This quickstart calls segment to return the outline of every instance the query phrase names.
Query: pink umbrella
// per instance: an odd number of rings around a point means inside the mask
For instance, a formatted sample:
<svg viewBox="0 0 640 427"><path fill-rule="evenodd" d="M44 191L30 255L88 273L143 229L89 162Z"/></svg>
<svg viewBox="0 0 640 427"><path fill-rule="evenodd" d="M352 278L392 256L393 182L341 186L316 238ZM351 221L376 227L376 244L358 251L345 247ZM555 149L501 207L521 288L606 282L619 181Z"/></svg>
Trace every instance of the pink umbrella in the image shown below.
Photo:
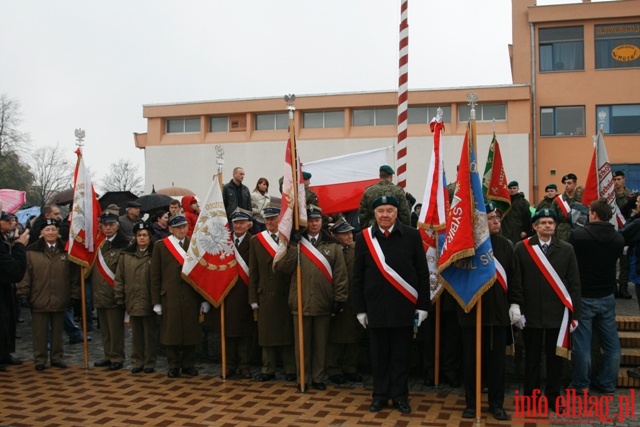
<svg viewBox="0 0 640 427"><path fill-rule="evenodd" d="M26 192L17 190L9 189L0 189L0 203L2 206L2 210L9 213L13 213L19 209L26 201Z"/></svg>

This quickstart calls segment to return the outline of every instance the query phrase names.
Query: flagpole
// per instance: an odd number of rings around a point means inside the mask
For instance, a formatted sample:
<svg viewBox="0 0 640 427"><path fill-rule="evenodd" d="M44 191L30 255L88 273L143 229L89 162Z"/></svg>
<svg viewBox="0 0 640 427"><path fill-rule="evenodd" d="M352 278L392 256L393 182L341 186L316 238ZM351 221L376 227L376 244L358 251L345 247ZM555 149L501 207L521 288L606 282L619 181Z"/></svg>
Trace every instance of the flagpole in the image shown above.
<svg viewBox="0 0 640 427"><path fill-rule="evenodd" d="M220 306L220 321L221 327L220 331L221 337L221 378L226 381L226 339L225 308L225 300L223 299ZM223 184L223 166L224 162L223 157L224 151L220 145L215 145L216 154L218 183L222 192Z"/></svg>
<svg viewBox="0 0 640 427"><path fill-rule="evenodd" d="M291 143L291 157L293 192L293 210L294 228L295 232L299 232L298 188L298 180L299 174L297 158L297 150L295 140L294 114L295 108L294 104L296 96L292 94L284 97L287 104L287 108L289 111L289 132ZM297 260L296 273L297 303L298 339L299 347L300 391L304 393L306 381L305 380L304 345L303 314L302 291L302 282L300 258L300 243L298 240L297 245Z"/></svg>

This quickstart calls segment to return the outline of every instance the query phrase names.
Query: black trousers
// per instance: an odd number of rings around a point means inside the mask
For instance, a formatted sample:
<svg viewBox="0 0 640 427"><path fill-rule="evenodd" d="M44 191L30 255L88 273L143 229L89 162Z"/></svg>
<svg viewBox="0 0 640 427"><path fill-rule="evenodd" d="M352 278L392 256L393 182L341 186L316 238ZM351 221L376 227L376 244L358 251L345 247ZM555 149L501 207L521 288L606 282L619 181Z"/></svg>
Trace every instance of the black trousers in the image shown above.
<svg viewBox="0 0 640 427"><path fill-rule="evenodd" d="M505 391L505 368L507 335L510 329L504 326L482 326L482 360L482 383L488 387L488 401L490 409L503 408ZM461 327L463 350L463 364L466 407L476 409L476 372L476 327Z"/></svg>
<svg viewBox="0 0 640 427"><path fill-rule="evenodd" d="M413 327L399 327L397 328L369 328L370 340L370 350L372 362L373 386L373 398L387 401L392 398L392 402L407 401L408 395L409 364Z"/></svg>
<svg viewBox="0 0 640 427"><path fill-rule="evenodd" d="M462 363L462 349L460 328L455 310L441 310L440 337L440 383L459 379ZM426 334L424 349L425 378L435 380L435 311L425 320Z"/></svg>
<svg viewBox="0 0 640 427"><path fill-rule="evenodd" d="M541 369L540 367L544 341L544 348L546 359L546 385L544 395L548 398L548 403L551 409L555 402L560 393L562 385L562 378L563 358L556 355L556 343L560 329L553 329L531 328L527 327L523 329L523 336L525 348L525 364L524 391L524 396L532 396L534 389L541 390Z"/></svg>

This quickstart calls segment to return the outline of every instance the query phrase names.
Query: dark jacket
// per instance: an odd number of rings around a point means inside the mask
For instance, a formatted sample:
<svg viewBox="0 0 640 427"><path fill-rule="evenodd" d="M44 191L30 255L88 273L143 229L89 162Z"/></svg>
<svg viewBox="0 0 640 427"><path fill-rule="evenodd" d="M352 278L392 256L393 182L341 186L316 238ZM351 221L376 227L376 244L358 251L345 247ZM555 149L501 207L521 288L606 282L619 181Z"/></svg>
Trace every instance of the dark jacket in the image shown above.
<svg viewBox="0 0 640 427"><path fill-rule="evenodd" d="M168 228L169 227L162 227L158 222L154 222L152 225L153 231L152 240L154 243L165 238L165 237L169 237L171 234Z"/></svg>
<svg viewBox="0 0 640 427"><path fill-rule="evenodd" d="M630 268L635 268L636 276L640 278L640 256L640 213L628 219L626 223L620 231L625 240L625 244L629 246L628 253L631 259L635 254L635 265L631 265Z"/></svg>
<svg viewBox="0 0 640 427"><path fill-rule="evenodd" d="M583 298L601 298L613 294L616 288L616 262L622 254L625 245L623 236L615 230L614 225L608 222L598 221L586 223L584 227L574 228L566 241L574 247L579 269L581 285L581 294Z"/></svg>
<svg viewBox="0 0 640 427"><path fill-rule="evenodd" d="M250 190L244 185L241 182L240 185L236 185L232 179L229 183L225 184L223 188L223 200L228 219L229 218L238 207L252 212L252 206Z"/></svg>
<svg viewBox="0 0 640 427"><path fill-rule="evenodd" d="M15 243L12 247L0 233L0 355L11 353L15 351L16 312L15 307L15 294L13 284L19 282L23 277L27 268L26 249L24 245L20 243Z"/></svg>
<svg viewBox="0 0 640 427"><path fill-rule="evenodd" d="M355 313L367 313L370 328L412 327L416 309L430 310L429 272L421 237L418 230L403 224L397 220L389 237L385 238L376 223L372 227L373 235L378 241L384 254L386 263L417 291L418 295L417 305L413 303L388 282L378 268L363 235L366 230L358 234L355 239L356 247L353 278L353 296L351 300Z"/></svg>
<svg viewBox="0 0 640 427"><path fill-rule="evenodd" d="M501 235L512 241L514 245L522 239L520 234L524 232L528 236L532 234L530 205L522 192L520 192L511 196L511 207L504 217L502 218L501 227Z"/></svg>

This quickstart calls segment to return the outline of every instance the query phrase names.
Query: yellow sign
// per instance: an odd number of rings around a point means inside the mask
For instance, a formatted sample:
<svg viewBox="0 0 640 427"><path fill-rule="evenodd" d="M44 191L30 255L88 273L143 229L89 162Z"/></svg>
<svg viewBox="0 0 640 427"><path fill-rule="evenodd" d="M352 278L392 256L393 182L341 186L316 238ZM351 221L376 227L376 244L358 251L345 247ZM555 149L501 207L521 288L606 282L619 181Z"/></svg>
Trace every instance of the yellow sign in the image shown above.
<svg viewBox="0 0 640 427"><path fill-rule="evenodd" d="M626 62L630 62L635 60L640 57L640 50L637 46L631 45L621 45L614 48L611 52L612 57L617 61Z"/></svg>

